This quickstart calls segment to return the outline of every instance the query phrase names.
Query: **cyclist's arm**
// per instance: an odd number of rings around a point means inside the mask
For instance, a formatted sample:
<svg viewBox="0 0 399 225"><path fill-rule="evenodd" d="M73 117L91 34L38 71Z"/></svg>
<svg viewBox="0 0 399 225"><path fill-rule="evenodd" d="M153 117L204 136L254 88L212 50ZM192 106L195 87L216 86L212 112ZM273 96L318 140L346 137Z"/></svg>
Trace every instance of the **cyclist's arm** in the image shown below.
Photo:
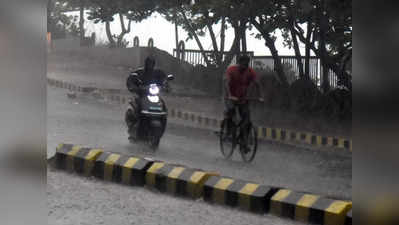
<svg viewBox="0 0 399 225"><path fill-rule="evenodd" d="M230 86L230 76L229 71L228 69L224 78L224 84L225 94L225 98L227 99L231 97Z"/></svg>
<svg viewBox="0 0 399 225"><path fill-rule="evenodd" d="M256 73L251 69L252 74L253 78L253 80L252 80L255 86L258 91L259 97L260 99L264 100L264 94L263 92L262 87Z"/></svg>
<svg viewBox="0 0 399 225"><path fill-rule="evenodd" d="M258 80L254 80L254 83L257 89L258 89L259 95L261 99L264 99L264 94L262 89L261 86L260 82Z"/></svg>

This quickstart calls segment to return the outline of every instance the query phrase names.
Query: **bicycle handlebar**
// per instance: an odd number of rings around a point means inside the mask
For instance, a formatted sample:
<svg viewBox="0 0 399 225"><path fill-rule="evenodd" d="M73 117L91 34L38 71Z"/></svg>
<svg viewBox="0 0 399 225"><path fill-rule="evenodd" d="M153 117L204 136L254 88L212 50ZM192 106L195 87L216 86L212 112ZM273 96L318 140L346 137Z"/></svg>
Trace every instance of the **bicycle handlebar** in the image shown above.
<svg viewBox="0 0 399 225"><path fill-rule="evenodd" d="M239 99L234 97L228 97L227 99L231 100L236 102L245 100L249 101L253 100L251 101L262 101L259 99L264 99L262 98L247 97Z"/></svg>

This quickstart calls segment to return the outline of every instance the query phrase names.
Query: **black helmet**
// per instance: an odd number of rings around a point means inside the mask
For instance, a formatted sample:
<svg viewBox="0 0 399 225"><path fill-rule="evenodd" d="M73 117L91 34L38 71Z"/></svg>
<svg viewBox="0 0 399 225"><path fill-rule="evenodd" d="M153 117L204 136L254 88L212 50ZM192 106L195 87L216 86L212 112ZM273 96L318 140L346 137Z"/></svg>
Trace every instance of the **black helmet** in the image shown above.
<svg viewBox="0 0 399 225"><path fill-rule="evenodd" d="M250 57L246 55L241 55L238 60L238 63L241 64L249 64L250 60Z"/></svg>

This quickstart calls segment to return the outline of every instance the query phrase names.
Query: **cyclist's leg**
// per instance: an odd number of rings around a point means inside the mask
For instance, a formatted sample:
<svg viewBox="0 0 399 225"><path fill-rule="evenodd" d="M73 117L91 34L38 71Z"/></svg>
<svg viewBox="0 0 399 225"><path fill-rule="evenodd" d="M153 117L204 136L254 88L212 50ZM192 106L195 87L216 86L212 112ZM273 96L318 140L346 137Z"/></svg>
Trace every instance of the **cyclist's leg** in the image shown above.
<svg viewBox="0 0 399 225"><path fill-rule="evenodd" d="M225 100L225 110L224 115L227 123L227 127L228 131L226 136L228 136L232 133L233 129L233 123L232 118L234 114L234 103L230 100Z"/></svg>
<svg viewBox="0 0 399 225"><path fill-rule="evenodd" d="M243 146L246 147L247 147L249 131L250 127L250 117L249 104L247 103L245 104L240 105L239 110L240 108L240 113L242 118L242 122L241 127Z"/></svg>

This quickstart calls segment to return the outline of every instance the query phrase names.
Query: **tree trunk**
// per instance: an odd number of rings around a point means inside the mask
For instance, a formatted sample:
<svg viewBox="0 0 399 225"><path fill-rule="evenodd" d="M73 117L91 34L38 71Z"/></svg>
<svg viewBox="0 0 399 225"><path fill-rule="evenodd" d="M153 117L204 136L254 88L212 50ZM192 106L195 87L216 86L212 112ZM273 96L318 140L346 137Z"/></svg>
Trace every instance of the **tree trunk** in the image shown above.
<svg viewBox="0 0 399 225"><path fill-rule="evenodd" d="M79 23L80 37L80 44L82 47L84 40L85 35L84 24L84 0L80 0L80 19Z"/></svg>
<svg viewBox="0 0 399 225"><path fill-rule="evenodd" d="M338 77L339 81L339 83L347 87L348 87L348 89L352 90L352 85L351 87L350 79L349 75L345 76L346 70L346 68L347 64L352 57L352 50L349 50L347 53L346 52L342 58L340 66L340 73Z"/></svg>
<svg viewBox="0 0 399 225"><path fill-rule="evenodd" d="M53 26L51 15L54 10L53 7L53 3L52 1L54 0L48 0L47 5L47 32L53 32Z"/></svg>
<svg viewBox="0 0 399 225"><path fill-rule="evenodd" d="M312 23L308 22L307 27L307 32L305 46L305 76L308 78L310 78L310 45L312 30L313 29L311 24Z"/></svg>
<svg viewBox="0 0 399 225"><path fill-rule="evenodd" d="M233 52L230 53L234 54L232 56L233 59L234 55L236 57L236 61L237 63L237 58L240 53L241 37L242 34L241 27L238 21L234 22L232 22L232 25L234 29L235 35L236 38L237 36L237 46L234 47ZM231 61L232 59L230 59L230 63Z"/></svg>
<svg viewBox="0 0 399 225"><path fill-rule="evenodd" d="M246 33L246 20L245 22L241 21L240 22L240 26L242 27L240 37L241 35L241 42L242 52L247 52L247 48Z"/></svg>
<svg viewBox="0 0 399 225"><path fill-rule="evenodd" d="M178 48L179 42L178 31L177 16L175 13L175 37L176 51L176 55L179 59L180 57L180 53Z"/></svg>
<svg viewBox="0 0 399 225"><path fill-rule="evenodd" d="M235 36L234 40L233 41L232 45L221 66L222 70L225 70L231 62L233 58L237 51L239 51L240 44L240 40L239 36Z"/></svg>
<svg viewBox="0 0 399 225"><path fill-rule="evenodd" d="M283 66L281 62L281 58L279 57L278 52L275 46L275 41L270 37L269 33L262 28L261 24L257 22L254 18L253 19L252 17L251 22L260 33L265 40L265 44L269 49L272 55L274 62L275 70L277 74L277 77L279 81L283 87L288 87L289 85L286 77L284 71Z"/></svg>
<svg viewBox="0 0 399 225"><path fill-rule="evenodd" d="M126 47L124 46L123 45L123 39L126 34L130 32L131 26L131 20L129 20L128 27L128 29L127 30L124 22L123 14L119 13L120 22L121 26L121 32L118 36L117 41L117 47Z"/></svg>
<svg viewBox="0 0 399 225"><path fill-rule="evenodd" d="M302 57L299 48L299 46L296 34L295 33L292 26L294 25L292 24L290 26L290 30L294 46L294 49L297 62L297 65L299 69L299 74L300 78L304 78L304 72L303 68ZM293 21L291 22L293 23Z"/></svg>
<svg viewBox="0 0 399 225"><path fill-rule="evenodd" d="M289 85L286 77L284 71L283 66L281 60L281 58L279 57L277 49L276 49L274 40L268 35L270 34L265 34L264 39L265 37L266 42L266 46L269 48L271 53L274 60L274 66L281 84L285 87L288 87Z"/></svg>
<svg viewBox="0 0 399 225"><path fill-rule="evenodd" d="M190 33L192 34L195 39L198 46L200 50L205 62L207 66L210 66L210 64L209 60L199 39L197 34L196 34L194 29L191 25L182 8L180 8L180 11L183 17L185 23L188 28Z"/></svg>
<svg viewBox="0 0 399 225"><path fill-rule="evenodd" d="M213 50L216 64L218 62L219 52L217 43L215 34L214 33L213 29L211 24L207 24L207 27L209 31L211 37L213 48Z"/></svg>
<svg viewBox="0 0 399 225"><path fill-rule="evenodd" d="M326 33L326 28L327 22L325 17L323 13L325 6L325 1L321 0L321 3L320 1L321 6L318 11L319 19L318 17L319 27L319 42L320 46L319 47L321 55L321 62L323 67L322 82L322 88L325 94L328 92L330 88L329 79L329 70L328 66L326 62L326 58L327 56L325 39Z"/></svg>
<svg viewBox="0 0 399 225"><path fill-rule="evenodd" d="M109 41L110 45L111 48L116 47L116 44L110 29L110 22L108 21L105 22L106 30L106 34Z"/></svg>
<svg viewBox="0 0 399 225"><path fill-rule="evenodd" d="M225 45L225 30L226 18L224 17L222 17L221 27L220 44L220 52L218 60L218 66L220 66L222 65Z"/></svg>
<svg viewBox="0 0 399 225"><path fill-rule="evenodd" d="M329 69L333 71L338 77L339 80L348 80L348 83L344 84L347 88L351 89L351 82L347 79L349 79L349 74L345 72L342 75L341 73L339 65L338 67L339 62L337 62L337 60L327 55L325 55L324 62L325 66ZM309 48L313 51L318 58L322 59L323 56L322 55L320 48L319 49L317 48L316 47L313 41L309 42L307 42L305 37L298 32L296 31L297 34L300 39L303 43L308 43Z"/></svg>

